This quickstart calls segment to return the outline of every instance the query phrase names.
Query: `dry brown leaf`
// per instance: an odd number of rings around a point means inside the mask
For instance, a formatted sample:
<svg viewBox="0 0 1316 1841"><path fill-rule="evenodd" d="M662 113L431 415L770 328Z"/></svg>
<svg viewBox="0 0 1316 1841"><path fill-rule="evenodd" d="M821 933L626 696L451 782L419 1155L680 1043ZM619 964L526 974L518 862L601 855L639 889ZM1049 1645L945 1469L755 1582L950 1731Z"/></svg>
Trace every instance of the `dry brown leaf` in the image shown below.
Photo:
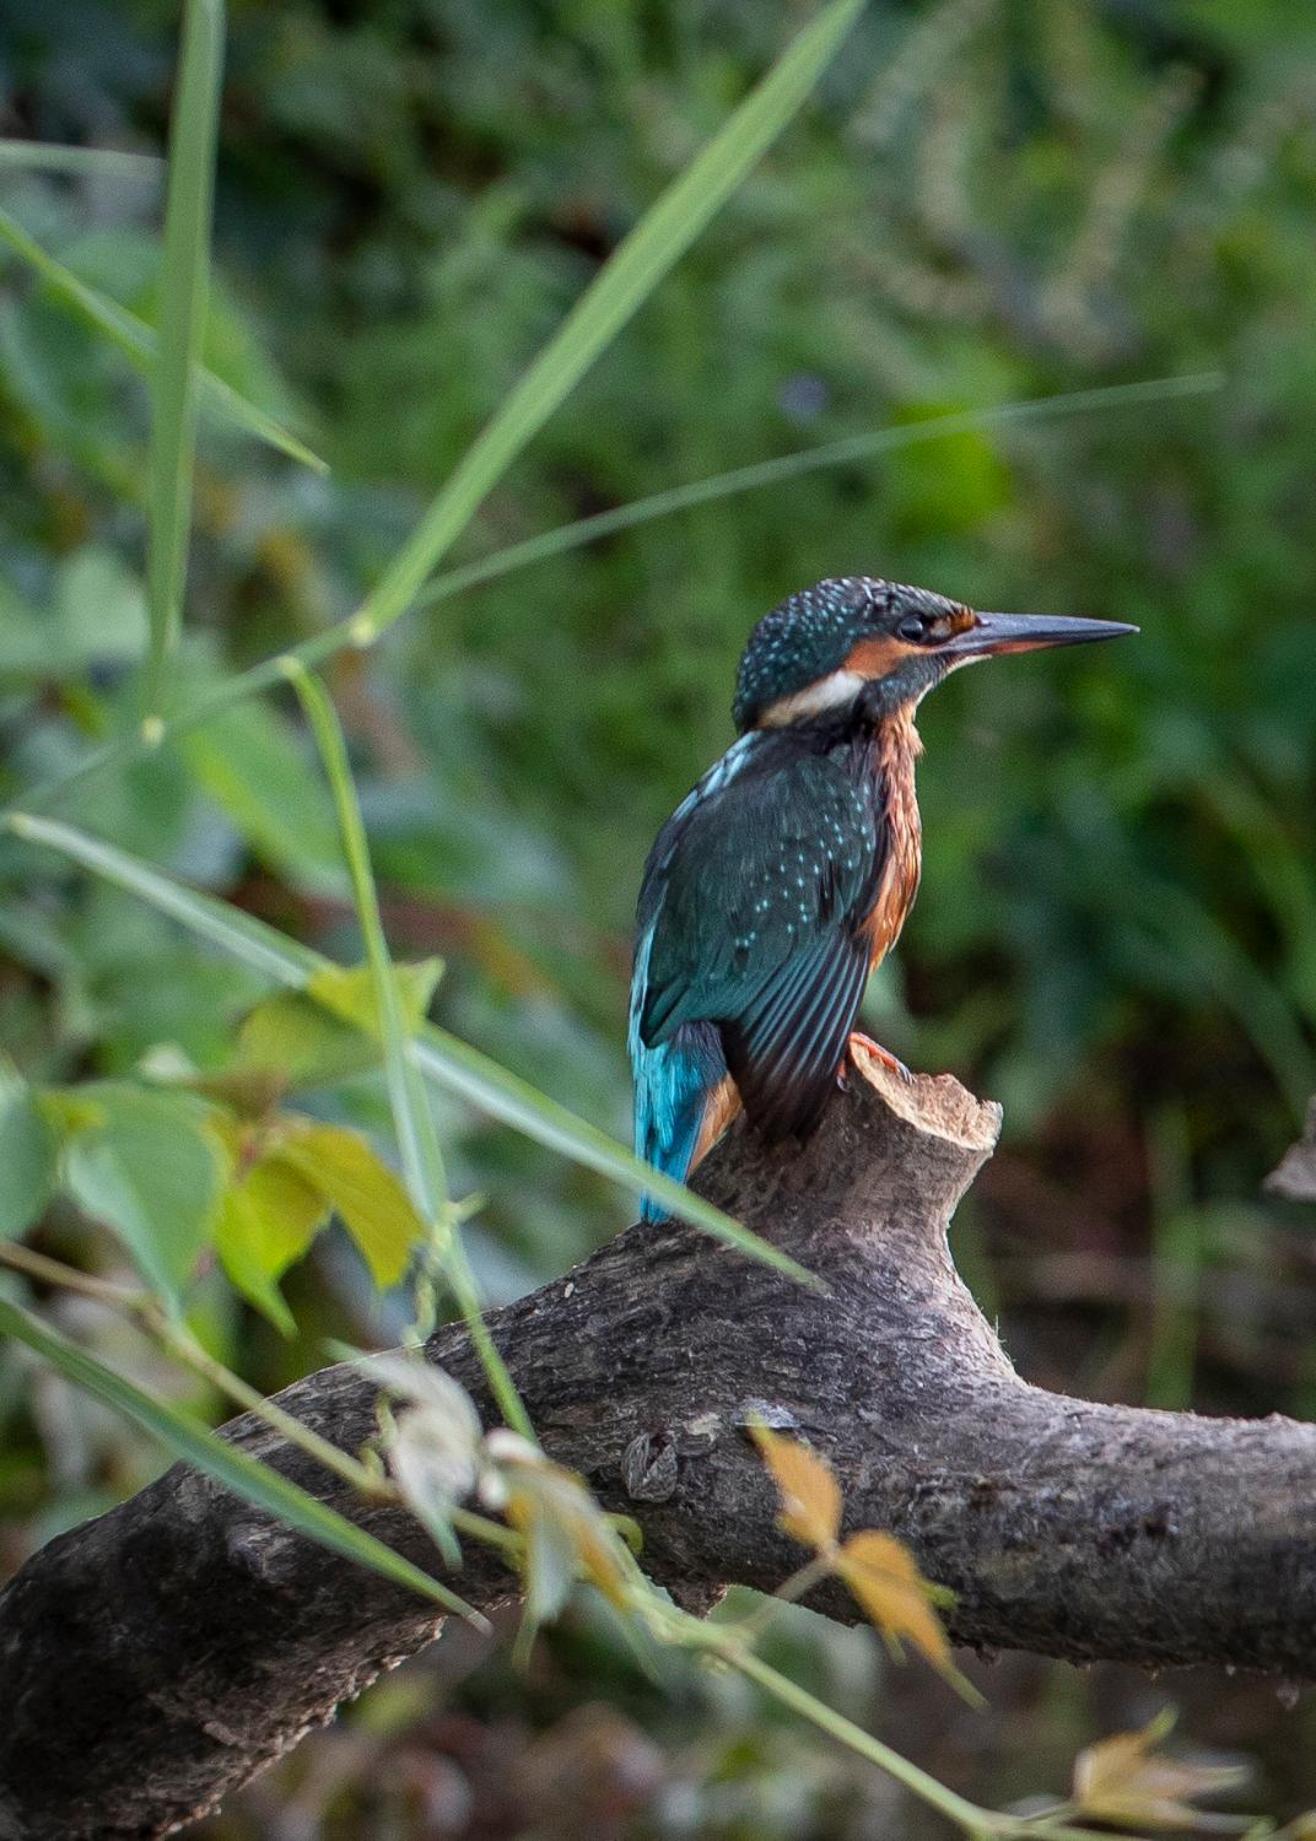
<svg viewBox="0 0 1316 1841"><path fill-rule="evenodd" d="M529 1607L538 1622L557 1614L577 1574L591 1581L615 1605L625 1608L632 1583L630 1556L621 1537L578 1475L552 1462L518 1436L500 1428L489 1434L484 1446L498 1468L482 1482L482 1498L492 1506L501 1507L509 1523L525 1537Z"/></svg>
<svg viewBox="0 0 1316 1841"><path fill-rule="evenodd" d="M825 1554L835 1545L842 1514L842 1494L829 1465L800 1442L781 1436L762 1424L752 1425L751 1432L778 1488L781 1504L778 1526L792 1538Z"/></svg>
<svg viewBox="0 0 1316 1841"><path fill-rule="evenodd" d="M1199 1823L1201 1813L1192 1807L1190 1799L1214 1795L1243 1783L1248 1775L1247 1767L1215 1765L1187 1759L1169 1758L1155 1749L1173 1727L1174 1711L1166 1708L1141 1731L1116 1734L1085 1749L1076 1759L1072 1778L1075 1807L1086 1817L1132 1829L1191 1829Z"/></svg>

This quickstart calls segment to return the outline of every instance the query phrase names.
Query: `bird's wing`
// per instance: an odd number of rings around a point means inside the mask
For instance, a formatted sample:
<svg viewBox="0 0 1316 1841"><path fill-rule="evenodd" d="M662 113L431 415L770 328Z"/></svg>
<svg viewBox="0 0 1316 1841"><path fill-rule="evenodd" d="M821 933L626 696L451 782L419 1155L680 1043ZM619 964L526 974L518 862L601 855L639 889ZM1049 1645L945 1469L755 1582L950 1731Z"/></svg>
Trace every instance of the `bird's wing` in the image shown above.
<svg viewBox="0 0 1316 1841"><path fill-rule="evenodd" d="M735 760L728 754L659 836L646 873L640 908L642 956L637 956L634 1026L638 1042L651 1049L693 1022L717 1024L726 1058L751 1120L769 1135L808 1129L826 1099L862 996L869 964L869 941L863 928L881 875L883 845L869 792L831 756L804 753L760 734Z"/></svg>

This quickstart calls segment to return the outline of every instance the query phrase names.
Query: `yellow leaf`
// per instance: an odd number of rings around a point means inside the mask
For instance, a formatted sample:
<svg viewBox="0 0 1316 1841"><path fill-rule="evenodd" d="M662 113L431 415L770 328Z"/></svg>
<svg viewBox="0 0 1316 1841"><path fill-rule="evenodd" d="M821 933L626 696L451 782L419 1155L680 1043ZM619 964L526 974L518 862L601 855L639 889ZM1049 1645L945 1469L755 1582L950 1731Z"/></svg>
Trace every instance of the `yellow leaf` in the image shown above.
<svg viewBox="0 0 1316 1841"><path fill-rule="evenodd" d="M278 1159L317 1191L336 1210L364 1256L377 1285L384 1289L398 1282L406 1269L412 1249L423 1238L425 1230L396 1175L383 1163L360 1132L301 1119L278 1143ZM281 1124L291 1124L287 1114Z"/></svg>
<svg viewBox="0 0 1316 1841"><path fill-rule="evenodd" d="M1250 1774L1245 1766L1221 1766L1188 1759L1171 1759L1155 1749L1174 1725L1174 1710L1166 1708L1141 1731L1116 1734L1085 1749L1076 1759L1073 1776L1074 1803L1084 1816L1126 1828L1193 1829L1200 1823L1200 1813L1192 1808L1190 1799L1214 1795L1242 1784Z"/></svg>
<svg viewBox="0 0 1316 1841"><path fill-rule="evenodd" d="M781 1503L779 1527L791 1537L824 1553L834 1546L839 1531L842 1509L842 1494L829 1465L801 1443L777 1434L763 1424L751 1425L752 1434L777 1486Z"/></svg>
<svg viewBox="0 0 1316 1841"><path fill-rule="evenodd" d="M895 1644L906 1639L935 1667L944 1672L953 1669L949 1641L930 1600L937 1589L924 1579L910 1550L892 1535L869 1529L848 1538L836 1559L836 1569L875 1626Z"/></svg>
<svg viewBox="0 0 1316 1841"><path fill-rule="evenodd" d="M276 1283L281 1273L304 1253L328 1216L328 1205L322 1194L275 1153L252 1164L241 1179L225 1189L216 1224L216 1251L232 1284L286 1334L291 1335L296 1327Z"/></svg>

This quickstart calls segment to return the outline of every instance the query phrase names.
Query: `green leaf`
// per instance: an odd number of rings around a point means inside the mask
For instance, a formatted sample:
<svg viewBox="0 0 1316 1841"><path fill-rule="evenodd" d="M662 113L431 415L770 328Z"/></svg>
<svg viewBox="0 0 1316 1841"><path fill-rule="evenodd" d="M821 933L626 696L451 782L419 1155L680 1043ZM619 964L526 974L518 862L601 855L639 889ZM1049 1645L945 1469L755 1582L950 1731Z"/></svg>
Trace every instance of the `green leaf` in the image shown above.
<svg viewBox="0 0 1316 1841"><path fill-rule="evenodd" d="M90 543L73 552L58 565L51 606L38 616L4 585L0 585L0 675L31 685L82 675L95 663L115 663L140 657L147 630L145 603L138 580L113 551Z"/></svg>
<svg viewBox="0 0 1316 1841"><path fill-rule="evenodd" d="M330 964L312 974L305 985L308 996L318 1005L363 1031L382 1036L383 1030L374 969L369 965L347 968ZM414 1032L423 1022L444 969L442 959L432 957L421 962L392 962L391 976L396 988L398 1013L405 1029Z"/></svg>
<svg viewBox="0 0 1316 1841"><path fill-rule="evenodd" d="M44 250L11 215L0 209L0 240L37 273L61 302L114 343L139 370L147 373L155 362L157 347L156 334L139 318L85 282ZM201 368L199 375L201 405L258 439L321 474L328 472L328 464L285 428L208 369Z"/></svg>
<svg viewBox="0 0 1316 1841"><path fill-rule="evenodd" d="M277 993L254 1007L239 1028L236 1069L267 1073L287 1087L309 1087L326 1085L364 1072L380 1063L377 1010L369 969L332 967L312 975L303 991ZM434 960L394 966L406 1027L413 1031L423 1019L442 970L442 961Z"/></svg>
<svg viewBox="0 0 1316 1841"><path fill-rule="evenodd" d="M382 1162L363 1135L344 1127L299 1122L296 1130L280 1140L279 1159L317 1191L336 1210L364 1256L376 1284L383 1289L398 1283L406 1269L413 1249L424 1237L425 1229L396 1175Z"/></svg>
<svg viewBox="0 0 1316 1841"><path fill-rule="evenodd" d="M266 1465L232 1445L184 1413L149 1394L7 1299L0 1298L0 1331L25 1343L72 1381L158 1439L172 1454L207 1474L234 1493L317 1543L413 1590L449 1610L484 1625L478 1613L455 1594L374 1537Z"/></svg>
<svg viewBox="0 0 1316 1841"><path fill-rule="evenodd" d="M44 1209L54 1189L56 1172L56 1139L32 1089L4 1063L0 1061L0 1239L16 1237L24 1232Z"/></svg>
<svg viewBox="0 0 1316 1841"><path fill-rule="evenodd" d="M301 989L313 972L332 962L238 908L178 882L113 845L58 821L23 813L10 813L4 820L5 827L15 836L55 849L111 883L122 888L225 951L259 975L290 988Z"/></svg>
<svg viewBox="0 0 1316 1841"><path fill-rule="evenodd" d="M223 64L224 16L222 0L185 0L180 70L171 125L158 348L151 374L152 419L149 464L148 606L151 638L146 669L145 709L148 722L160 722L166 695L166 672L182 628L182 606L190 532L197 415L198 371L208 306L215 155Z"/></svg>
<svg viewBox="0 0 1316 1841"><path fill-rule="evenodd" d="M250 1198L242 1189L228 1189L221 1197L215 1225L215 1248L222 1267L232 1286L284 1336L290 1338L296 1333L296 1321L276 1281L264 1268L265 1230L268 1224L252 1205Z"/></svg>
<svg viewBox="0 0 1316 1841"><path fill-rule="evenodd" d="M274 708L254 703L233 707L182 741L182 753L196 782L212 797L262 862L299 885L320 891L342 888L336 828L329 799L292 724Z"/></svg>
<svg viewBox="0 0 1316 1841"><path fill-rule="evenodd" d="M278 1089L322 1087L363 1073L380 1063L379 1045L360 1029L330 1013L300 991L281 991L253 1007L239 1027L233 1072L269 1075Z"/></svg>
<svg viewBox="0 0 1316 1841"><path fill-rule="evenodd" d="M121 1238L150 1285L167 1298L175 1298L191 1275L199 1254L210 1241L225 1170L222 1146L204 1124L205 1110L188 1097L146 1091L126 1084L106 1082L76 1088L73 1101L96 1107L97 1120L73 1132L65 1147L63 1185L86 1213L110 1226Z"/></svg>
<svg viewBox="0 0 1316 1841"><path fill-rule="evenodd" d="M862 10L863 0L833 0L793 40L764 79L626 237L462 459L351 624L356 630L379 631L405 612L442 555L469 522L483 499L611 341L643 304L797 112Z"/></svg>
<svg viewBox="0 0 1316 1841"><path fill-rule="evenodd" d="M151 737L196 726L286 677L290 656L308 667L348 645L366 646L413 604L427 577L519 454L660 282L791 119L861 11L864 0L833 0L802 32L698 156L665 191L623 241L443 485L414 532L356 613L285 654L270 658L239 674ZM106 744L60 778L59 791L144 745L141 738ZM652 1184L650 1193L661 1200L662 1184Z"/></svg>
<svg viewBox="0 0 1316 1841"><path fill-rule="evenodd" d="M296 1324L276 1282L283 1272L304 1254L329 1217L329 1206L322 1192L276 1152L257 1161L239 1182L230 1185L222 1195L216 1220L215 1247L221 1263L233 1286L286 1335L292 1335Z"/></svg>
<svg viewBox="0 0 1316 1841"><path fill-rule="evenodd" d="M97 661L125 661L139 656L149 628L145 599L140 581L115 552L99 545L85 545L59 564L50 619L44 623L56 658L47 662L46 677L56 675L56 661L80 670Z"/></svg>
<svg viewBox="0 0 1316 1841"><path fill-rule="evenodd" d="M639 1194L650 1193L676 1216L800 1283L817 1288L819 1281L793 1259L678 1183L656 1171L600 1130L471 1046L431 1024L424 1025L408 1046L408 1054L433 1083L531 1138ZM50 847L128 891L254 969L289 988L304 989L310 976L333 965L321 954L225 902L185 886L118 848L57 820L13 811L2 822L15 836Z"/></svg>

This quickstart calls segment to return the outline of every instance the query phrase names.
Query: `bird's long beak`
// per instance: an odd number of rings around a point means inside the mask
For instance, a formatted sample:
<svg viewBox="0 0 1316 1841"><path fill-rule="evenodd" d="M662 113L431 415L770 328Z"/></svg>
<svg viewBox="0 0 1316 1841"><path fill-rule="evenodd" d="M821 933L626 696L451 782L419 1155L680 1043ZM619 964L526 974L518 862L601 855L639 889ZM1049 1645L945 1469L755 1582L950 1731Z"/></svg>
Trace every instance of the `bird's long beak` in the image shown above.
<svg viewBox="0 0 1316 1841"><path fill-rule="evenodd" d="M1138 627L1124 623L1082 618L1014 615L989 612L975 614L975 624L956 635L938 649L958 661L1107 639L1139 632Z"/></svg>

